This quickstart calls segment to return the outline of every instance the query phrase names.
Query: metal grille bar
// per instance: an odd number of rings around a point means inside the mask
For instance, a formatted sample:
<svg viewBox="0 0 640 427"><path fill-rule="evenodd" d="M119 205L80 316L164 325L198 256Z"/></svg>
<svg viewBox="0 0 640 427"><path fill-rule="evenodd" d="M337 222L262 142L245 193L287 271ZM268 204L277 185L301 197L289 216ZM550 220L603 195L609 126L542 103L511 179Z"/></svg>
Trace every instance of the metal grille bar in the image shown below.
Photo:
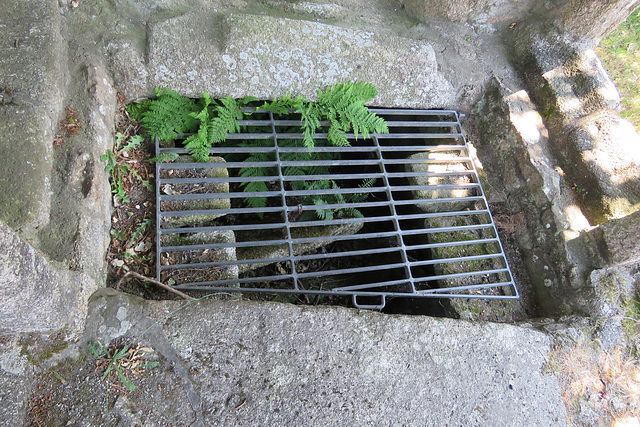
<svg viewBox="0 0 640 427"><path fill-rule="evenodd" d="M280 121L267 112L255 112L251 120L240 120L241 133L229 135L226 142L210 149L211 163L194 163L182 148L156 146L156 155L172 152L181 155L176 162L156 164L157 236L157 279L183 290L289 293L351 296L356 307L382 309L388 297L513 299L519 295L455 110L369 109L386 119L391 133L364 139L348 135L351 147L328 146L326 122L316 135L315 158L302 144L301 123L295 116ZM246 198L261 198L263 203L251 204Z"/></svg>

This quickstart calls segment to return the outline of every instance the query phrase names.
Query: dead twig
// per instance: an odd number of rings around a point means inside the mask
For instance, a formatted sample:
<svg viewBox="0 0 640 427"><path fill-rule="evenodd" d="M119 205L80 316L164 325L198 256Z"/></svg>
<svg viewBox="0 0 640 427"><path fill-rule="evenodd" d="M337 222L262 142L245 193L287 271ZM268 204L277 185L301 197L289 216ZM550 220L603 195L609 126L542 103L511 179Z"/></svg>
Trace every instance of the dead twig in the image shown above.
<svg viewBox="0 0 640 427"><path fill-rule="evenodd" d="M157 280L132 271L125 274L117 283L115 289L119 290L120 286L128 277L132 276L141 280L156 284L160 287L181 297L187 300L194 300L194 298Z"/></svg>

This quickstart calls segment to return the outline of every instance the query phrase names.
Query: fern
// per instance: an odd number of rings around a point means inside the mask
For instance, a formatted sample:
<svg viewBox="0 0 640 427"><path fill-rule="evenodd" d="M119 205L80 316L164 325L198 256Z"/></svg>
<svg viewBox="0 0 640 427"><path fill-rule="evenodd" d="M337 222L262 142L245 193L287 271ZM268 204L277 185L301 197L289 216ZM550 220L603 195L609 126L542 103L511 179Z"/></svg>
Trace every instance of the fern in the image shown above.
<svg viewBox="0 0 640 427"><path fill-rule="evenodd" d="M269 167L249 167L241 168L238 173L240 177L263 177L277 175L276 165ZM240 185L245 192L264 192L268 191L265 181L260 180L258 181L252 181L242 182ZM266 152L253 153L243 161L250 162L275 162L275 157L274 153ZM251 208L261 208L267 206L267 197L248 197L244 199ZM256 147L267 147L272 146L272 141L267 140L252 141L252 146ZM247 142L242 142L241 146L248 146ZM263 216L260 212L257 216Z"/></svg>
<svg viewBox="0 0 640 427"><path fill-rule="evenodd" d="M157 137L163 141L175 139L177 135L182 135L192 131L197 126L197 122L192 113L198 112L198 106L194 100L182 96L170 89L156 89L157 99L148 102L148 108L141 120L141 122L147 133Z"/></svg>
<svg viewBox="0 0 640 427"><path fill-rule="evenodd" d="M338 153L314 151L316 133L324 120L329 122L327 142L335 146L350 146L347 134L352 131L356 139L360 136L368 138L371 133L388 133L388 128L384 120L368 110L365 104L377 96L377 90L373 85L361 82L346 82L319 90L317 102L310 102L303 96L286 95L257 107L255 111L268 111L277 116L300 114L302 141L281 141L282 146L307 147L309 152L281 152L281 161L304 161L331 160L339 157ZM127 110L132 117L141 122L146 132L164 141L175 139L179 135L193 133L184 140L183 144L196 161L204 162L209 160L209 148L216 144L224 143L229 133L240 133L239 121L243 116L252 114L251 109L242 110L241 108L256 102L257 98L251 97L235 100L230 97L214 100L205 91L200 99L196 101L182 96L169 89L156 89L157 99L127 106ZM366 199L368 193L336 194L331 191L340 187L332 180L307 181L298 179L287 184L294 190L326 190L328 194L321 194L303 197L303 204L319 205L357 203ZM361 213L355 208L321 209L304 213L301 219L310 217L313 212L316 218L327 220L337 217L361 217ZM282 173L287 176L306 175L330 175L329 166L315 166L291 166L283 168ZM277 175L276 165L272 167L249 167L240 169L239 176L256 178ZM269 190L264 180L255 180L240 184L245 192L263 192ZM243 160L249 162L275 162L274 153L252 153ZM255 208L266 207L267 197L249 197L245 199L249 206ZM369 188L375 180L363 181L362 188ZM258 146L268 146L272 141L258 141ZM240 145L250 146L245 142ZM254 147L257 141L252 141Z"/></svg>
<svg viewBox="0 0 640 427"><path fill-rule="evenodd" d="M365 201L368 197L368 193L355 193L346 195L330 191L340 189L339 185L333 180L319 180L311 183L304 181L306 190L327 190L327 194L315 194L303 197L303 204L316 206L338 204L360 203ZM344 207L340 208L318 208L312 211L306 211L298 218L302 221L318 219L325 221L332 220L336 218L361 218L365 216L357 209L350 207ZM370 188L377 179L373 178L363 181L359 188Z"/></svg>
<svg viewBox="0 0 640 427"><path fill-rule="evenodd" d="M297 97L294 101L290 95L283 95L280 99L276 99L271 102L266 102L261 106L256 108L256 112L262 110L271 112L277 115L284 115L289 114L293 110L297 109L297 103L302 101L303 98L305 102L307 98L301 97Z"/></svg>
<svg viewBox="0 0 640 427"><path fill-rule="evenodd" d="M367 200L368 196L368 192L362 192L360 193L355 193L349 194L346 198L348 203L361 203ZM370 178L363 181L358 188L365 189L371 188L377 179L375 178Z"/></svg>
<svg viewBox="0 0 640 427"><path fill-rule="evenodd" d="M214 143L218 143L224 141L228 133L240 131L238 120L242 118L242 114L238 104L233 98L227 97L220 99L221 105L217 105L214 113L210 107L211 104L216 102L211 99L205 90L202 98L204 102L202 108L199 112L189 114L199 122L197 133L188 137L184 142L185 148L189 150L194 159L199 162L206 162L209 158L209 149Z"/></svg>
<svg viewBox="0 0 640 427"><path fill-rule="evenodd" d="M126 106L125 108L131 118L139 123L141 121L148 110L149 106L149 101L146 101L142 103L133 103Z"/></svg>
<svg viewBox="0 0 640 427"><path fill-rule="evenodd" d="M383 133L388 133L388 128L384 119L369 111L365 104L373 99L377 94L377 89L371 84L360 82L347 82L332 86L318 92L318 101L314 103L301 96L292 99L290 95L285 95L271 102L265 102L258 110L269 111L277 115L285 115L292 111L301 115L304 145L311 150L315 147L314 137L323 119L331 123L328 133L328 140L330 144L337 146L348 146L349 144L346 133L352 130L356 138L360 135L367 139L372 132Z"/></svg>
<svg viewBox="0 0 640 427"><path fill-rule="evenodd" d="M318 91L318 105L331 123L331 127L329 131L329 141L334 145L340 146L349 145L344 133L352 129L356 140L361 133L364 138L368 138L371 132L388 133L388 128L384 120L368 110L365 103L373 99L377 94L377 90L373 85L362 82L347 82L332 86L323 91Z"/></svg>

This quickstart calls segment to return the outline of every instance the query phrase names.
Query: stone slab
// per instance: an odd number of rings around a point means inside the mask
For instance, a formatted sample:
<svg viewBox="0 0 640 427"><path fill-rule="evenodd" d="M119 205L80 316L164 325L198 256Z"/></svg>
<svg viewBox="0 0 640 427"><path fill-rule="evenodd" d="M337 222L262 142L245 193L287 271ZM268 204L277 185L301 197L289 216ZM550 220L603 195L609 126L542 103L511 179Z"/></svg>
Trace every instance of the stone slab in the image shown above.
<svg viewBox="0 0 640 427"><path fill-rule="evenodd" d="M455 100L455 90L439 71L434 49L425 41L404 38L378 31L351 29L311 21L246 14L234 14L222 15L211 9L204 9L158 23L149 28L149 69L154 71L150 77L151 85L158 87L170 87L185 95L197 97L206 89L212 97L226 96L239 97L250 95L263 99L271 99L287 93L315 98L319 89L342 81L357 80L374 84L380 92L371 104L402 107L428 106L432 108L452 107Z"/></svg>
<svg viewBox="0 0 640 427"><path fill-rule="evenodd" d="M230 198L218 198L176 201L165 201L162 210L167 211L200 210L208 210L229 209L231 206ZM229 182L208 184L204 192L200 190L196 193L195 188L202 186L199 184L177 184L173 185L167 184L161 188L161 192L169 195L185 193L198 194L221 193L229 193ZM192 215L169 217L165 217L163 226L169 228L191 226L208 223L226 214L212 213L213 214ZM195 177L202 178L220 178L229 176L227 168L215 168L202 166L204 167L185 170L174 169L175 174L170 177L185 177L184 172L192 172ZM187 155L181 155L176 160L177 163L186 163L195 162L191 156ZM220 163L226 161L221 157L210 156L209 163Z"/></svg>
<svg viewBox="0 0 640 427"><path fill-rule="evenodd" d="M564 46L558 43L561 47L559 53L551 54L542 47L536 52L540 66L544 67L554 61L559 61L563 64L550 69L543 69L542 77L548 85L555 109L551 107L547 113L559 113L564 121L568 121L582 117L594 112L605 109L619 109L621 102L620 96L614 84L610 79L599 58L594 50L590 49L575 52L576 47L571 45ZM548 54L552 58L545 58Z"/></svg>
<svg viewBox="0 0 640 427"><path fill-rule="evenodd" d="M636 212L624 218L609 221L581 236L580 242L586 245L591 244L595 248L599 249L600 263L596 262L594 264L599 266L632 264L640 262L640 212Z"/></svg>
<svg viewBox="0 0 640 427"><path fill-rule="evenodd" d="M21 353L21 348L6 337L4 337L7 341L0 346L0 402L0 424L8 426L23 425L27 406L28 399L32 391L33 379L32 367L29 365L27 356Z"/></svg>
<svg viewBox="0 0 640 427"><path fill-rule="evenodd" d="M323 237L328 237L328 240L320 240L312 242L293 244L293 255L298 256L328 245L334 241L331 237L356 234L362 229L364 223L350 223L345 224L299 228L300 227L292 228L291 233L293 239L299 239ZM265 259L287 257L291 255L287 244L281 245L242 247L238 248L237 254L239 260L248 260ZM269 230L253 230L249 232L237 232L238 241L278 240L284 238L280 229L275 231ZM272 262L258 262L260 263L242 264L237 265L241 274L245 272L274 263Z"/></svg>
<svg viewBox="0 0 640 427"><path fill-rule="evenodd" d="M55 0L27 0L5 2L3 12L0 16L0 38L4 41L0 47L0 219L16 228L33 229L47 221L50 202L50 178L53 159L53 140L62 107L62 93L64 70L64 52L58 6Z"/></svg>
<svg viewBox="0 0 640 427"><path fill-rule="evenodd" d="M546 426L566 425L565 412L556 377L541 373L551 349L550 336L532 329L503 324L477 323L422 316L392 316L338 307L304 307L274 303L201 301L182 307L179 301L144 301L108 289L93 295L86 339L107 342L124 335L139 339L143 345L153 348L160 365L147 375L146 392L153 394L155 411L146 398L131 396L113 407L111 416L124 418L134 413L143 424L152 424L159 413L168 414L175 423L193 425L440 425ZM81 410L88 419L103 409L100 405L65 408L68 417ZM95 402L90 393L104 393L100 390L86 390L82 398Z"/></svg>
<svg viewBox="0 0 640 427"><path fill-rule="evenodd" d="M477 154L485 170L493 172L486 177L488 185L484 186L490 204L495 214L498 206L513 220L519 217L514 234L524 261L530 286L541 312L553 316L583 310L586 302L576 295L576 290L585 287L584 276L588 274L585 257L580 256L567 246L567 241L578 236L589 224L581 210L575 203L571 192L552 158L550 138L542 118L524 90L511 90L495 78L474 110L477 132ZM519 287L523 294L528 290Z"/></svg>
<svg viewBox="0 0 640 427"><path fill-rule="evenodd" d="M87 300L90 294L97 289L97 285L88 276L61 268L57 269L46 260L43 255L34 249L4 224L0 222L0 298L3 303L0 307L0 323L3 329L14 332L50 331L66 328L76 331L82 328L86 316Z"/></svg>
<svg viewBox="0 0 640 427"><path fill-rule="evenodd" d="M622 218L640 209L640 138L632 123L620 117L615 111L604 110L581 118L569 133L562 148L562 164L568 179L574 183L579 203L592 225L600 224L610 219Z"/></svg>

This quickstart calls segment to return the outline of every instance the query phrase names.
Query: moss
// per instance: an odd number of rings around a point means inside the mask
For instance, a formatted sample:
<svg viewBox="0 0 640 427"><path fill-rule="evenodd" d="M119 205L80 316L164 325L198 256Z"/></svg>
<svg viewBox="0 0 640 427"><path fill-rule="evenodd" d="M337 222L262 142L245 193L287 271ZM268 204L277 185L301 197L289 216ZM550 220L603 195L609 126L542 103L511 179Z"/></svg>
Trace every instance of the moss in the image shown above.
<svg viewBox="0 0 640 427"><path fill-rule="evenodd" d="M44 339L37 335L33 334L29 334L21 338L18 343L21 349L20 354L27 357L30 364L34 365L38 365L63 351L68 348L69 344L67 340L60 337L64 334L64 331L62 330L50 336L48 339Z"/></svg>
<svg viewBox="0 0 640 427"><path fill-rule="evenodd" d="M640 357L640 298L635 296L624 308L624 317L622 321L622 329L627 339L629 347L636 358Z"/></svg>

